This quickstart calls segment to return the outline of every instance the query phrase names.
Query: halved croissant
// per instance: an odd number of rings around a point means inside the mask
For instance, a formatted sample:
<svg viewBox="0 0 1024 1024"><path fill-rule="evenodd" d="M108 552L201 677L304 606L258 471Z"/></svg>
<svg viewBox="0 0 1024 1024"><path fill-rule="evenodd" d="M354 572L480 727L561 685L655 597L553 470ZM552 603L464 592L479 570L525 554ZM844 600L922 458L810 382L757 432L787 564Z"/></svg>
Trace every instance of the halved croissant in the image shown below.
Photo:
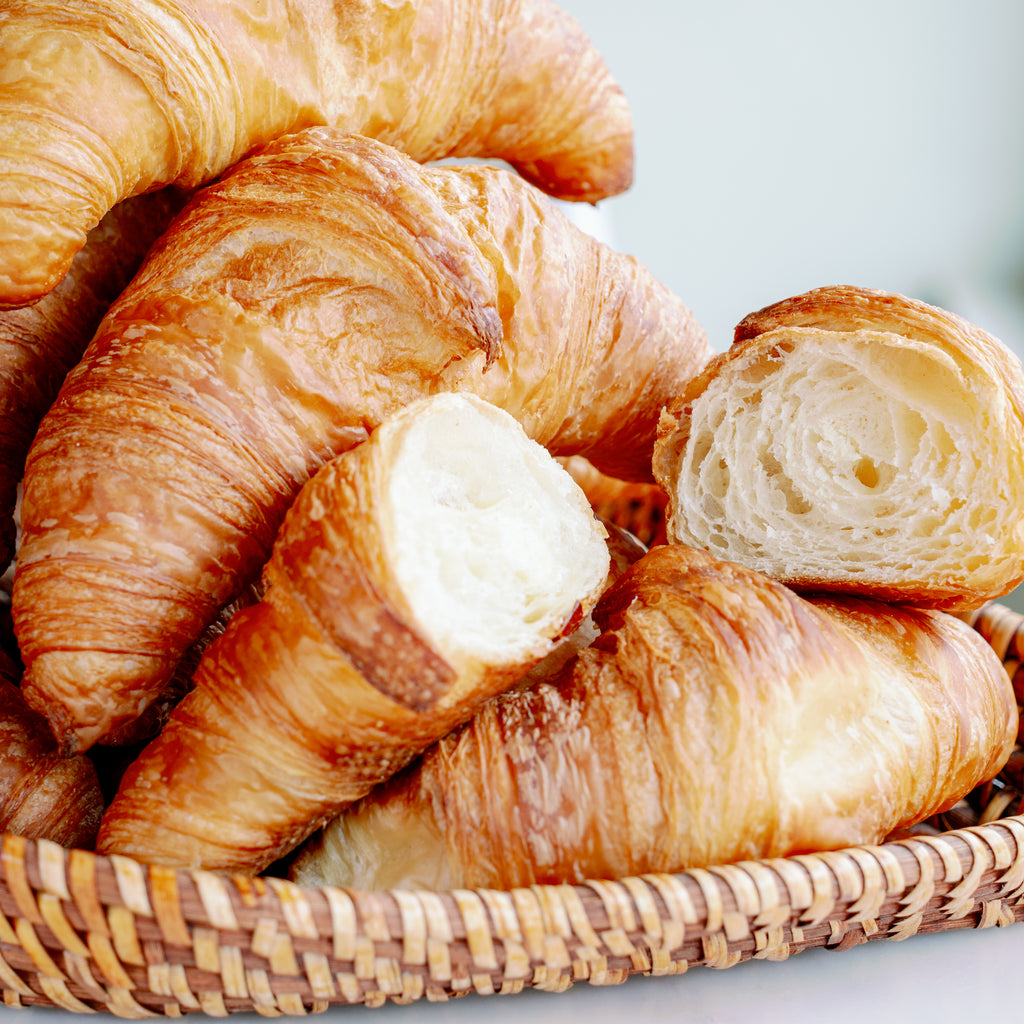
<svg viewBox="0 0 1024 1024"><path fill-rule="evenodd" d="M67 847L90 848L94 842L103 810L103 795L94 765L86 755L62 757L43 717L28 709L17 686L18 668L4 650L0 648L0 832L9 832L33 839L47 839Z"/></svg>
<svg viewBox="0 0 1024 1024"><path fill-rule="evenodd" d="M341 815L294 860L290 876L298 882L374 888L510 887L623 877L878 842L894 829L945 809L1003 765L1014 744L1017 714L1010 678L990 646L964 622L943 612L908 609L850 597L805 599L758 573L679 544L654 547L610 588L594 612L603 632L561 679L498 697L403 771Z"/></svg>
<svg viewBox="0 0 1024 1024"><path fill-rule="evenodd" d="M6 68L0 87L0 308L29 304L60 281L89 231L118 200L170 183L191 189L208 182L260 145L305 126L329 125L378 138L423 161L451 155L502 158L556 196L593 202L628 187L632 174L632 119L621 91L580 26L549 0L421 0L398 4L385 0L202 0L24 0L0 10L0 48Z"/></svg>
<svg viewBox="0 0 1024 1024"><path fill-rule="evenodd" d="M659 409L711 356L707 339L683 303L632 258L615 253L578 229L543 195L510 172L478 166L423 169L394 149L365 138L314 128L274 144L195 197L109 313L36 434L25 472L20 551L13 594L15 624L26 667L25 692L69 748L82 748L135 717L157 694L187 647L265 561L287 506L306 479L330 457L355 445L386 416L414 399L437 392L473 392L517 416L531 436L557 453L580 452L616 476L648 478Z"/></svg>
<svg viewBox="0 0 1024 1024"><path fill-rule="evenodd" d="M1009 592L1024 576L1024 377L1019 359L995 338L952 313L900 295L849 287L826 287L789 299L750 315L737 328L734 346L713 360L662 416L654 459L655 474L669 496L668 538L706 548L720 557L737 560L798 588L841 590L950 610L967 609Z"/></svg>
<svg viewBox="0 0 1024 1024"><path fill-rule="evenodd" d="M66 374L82 355L103 315L137 270L150 246L184 204L187 195L175 189L165 189L118 203L89 234L84 247L77 254L69 271L54 289L32 306L0 312L0 562L8 564L15 549L14 513L25 457L39 422L55 398Z"/></svg>
<svg viewBox="0 0 1024 1024"><path fill-rule="evenodd" d="M266 592L258 605L239 611L199 661L193 690L175 710L161 733L130 768L103 822L98 849L163 864L248 871L264 869L349 802L361 796L474 711L485 699L511 686L591 609L606 582L611 562L604 532L578 487L546 451L528 438L514 418L471 395L442 394L414 403L385 422L365 443L330 462L303 489L286 519L264 577Z"/></svg>

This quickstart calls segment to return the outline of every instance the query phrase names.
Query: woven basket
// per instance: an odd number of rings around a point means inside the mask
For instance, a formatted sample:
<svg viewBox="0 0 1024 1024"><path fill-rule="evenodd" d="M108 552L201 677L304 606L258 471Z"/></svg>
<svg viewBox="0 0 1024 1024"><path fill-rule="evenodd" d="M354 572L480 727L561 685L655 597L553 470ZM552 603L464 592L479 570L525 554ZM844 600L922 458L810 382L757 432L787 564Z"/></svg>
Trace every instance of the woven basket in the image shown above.
<svg viewBox="0 0 1024 1024"><path fill-rule="evenodd" d="M371 892L299 887L277 878L249 878L147 867L122 857L106 857L6 834L0 845L0 981L6 1006L47 1005L80 1012L105 1011L124 1017L202 1011L215 1016L242 1011L297 1015L332 1006L445 999L465 993L512 993L529 988L560 992L581 981L614 985L635 974L676 974L696 965L728 967L750 958L781 959L808 947L846 948L871 939L903 939L921 932L1010 924L1024 917L1024 817L1020 817L1022 755L1016 752L1001 777L981 787L940 820L922 824L920 834L875 846L571 886L538 886L511 891ZM969 619L1003 659L1020 698L1023 693L1024 618L993 603Z"/></svg>

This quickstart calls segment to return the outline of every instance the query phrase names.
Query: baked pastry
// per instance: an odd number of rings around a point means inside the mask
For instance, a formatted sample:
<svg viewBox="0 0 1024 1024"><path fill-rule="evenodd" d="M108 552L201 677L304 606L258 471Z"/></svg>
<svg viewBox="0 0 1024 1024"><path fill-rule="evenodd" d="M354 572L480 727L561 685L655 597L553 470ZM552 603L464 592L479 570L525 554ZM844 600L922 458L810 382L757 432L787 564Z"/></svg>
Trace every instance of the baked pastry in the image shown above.
<svg viewBox="0 0 1024 1024"><path fill-rule="evenodd" d="M0 10L0 48L6 65L0 92L0 309L29 304L50 290L64 274L88 233L117 201L170 183L191 190L212 180L251 151L284 134L314 125L329 125L378 138L422 161L451 156L503 158L532 181L562 198L593 202L626 189L632 178L632 121L622 92L580 26L549 0L422 0L401 4L380 0L284 0L271 4L248 0L21 0Z"/></svg>
<svg viewBox="0 0 1024 1024"><path fill-rule="evenodd" d="M558 680L503 695L329 825L294 860L290 876L301 884L389 888L511 887L631 876L879 842L895 828L939 812L998 771L1013 749L1018 714L1009 677L993 650L968 624L953 616L843 596L804 599L761 574L681 544L654 547L609 589L594 612L602 633Z"/></svg>
<svg viewBox="0 0 1024 1024"><path fill-rule="evenodd" d="M117 756L127 764L136 752L159 733L173 709L193 687L192 677L206 647L222 634L233 617L240 609L255 604L263 593L262 581L257 580L245 588L241 594L222 608L214 621L204 628L196 642L187 650L158 696L149 704L141 714L122 727L105 735L101 744L90 749L95 758L99 756L102 748L129 748Z"/></svg>
<svg viewBox="0 0 1024 1024"><path fill-rule="evenodd" d="M605 585L611 564L604 531L570 475L506 413L471 395L442 394L417 401L390 418L363 444L331 461L306 485L289 512L263 577L266 590L259 604L239 611L202 657L194 678L195 688L172 713L165 728L130 767L103 821L97 849L151 863L253 872L265 869L327 820L469 716L486 699L511 686L589 612Z"/></svg>
<svg viewBox="0 0 1024 1024"><path fill-rule="evenodd" d="M32 306L0 312L0 559L5 565L13 556L16 542L14 514L25 457L40 419L53 401L67 372L79 360L106 310L135 273L149 248L184 204L188 195L175 189L165 189L119 203L93 228L60 284Z"/></svg>
<svg viewBox="0 0 1024 1024"><path fill-rule="evenodd" d="M668 539L706 548L720 557L740 561L796 588L838 590L950 610L970 609L1010 591L1024 576L1024 377L1019 359L997 339L954 314L901 295L850 287L828 287L797 296L750 315L737 328L733 347L715 358L662 415L654 461L655 474L669 496Z"/></svg>
<svg viewBox="0 0 1024 1024"><path fill-rule="evenodd" d="M0 648L0 830L33 839L47 839L67 847L90 848L94 842L103 810L103 798L95 767L86 755L62 757L43 717L28 709L17 686L18 668L6 651Z"/></svg>
<svg viewBox="0 0 1024 1024"><path fill-rule="evenodd" d="M327 129L313 129L273 144L200 193L180 215L111 310L37 431L25 472L21 544L13 593L13 615L26 670L23 689L68 749L82 749L136 717L157 694L204 626L259 573L284 514L299 488L329 458L355 445L389 414L421 396L443 391L473 392L517 416L529 435L559 454L583 453L607 473L648 478L658 411L711 354L706 337L684 304L632 258L617 254L576 228L547 197L508 171L474 165L425 169L389 146Z"/></svg>

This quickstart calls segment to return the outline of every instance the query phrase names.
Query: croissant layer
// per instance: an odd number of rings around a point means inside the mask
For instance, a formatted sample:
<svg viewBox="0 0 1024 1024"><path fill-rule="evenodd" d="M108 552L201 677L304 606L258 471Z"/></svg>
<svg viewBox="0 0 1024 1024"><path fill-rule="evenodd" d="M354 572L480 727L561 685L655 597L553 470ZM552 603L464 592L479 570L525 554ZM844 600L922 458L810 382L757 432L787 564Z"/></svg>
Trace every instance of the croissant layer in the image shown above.
<svg viewBox="0 0 1024 1024"><path fill-rule="evenodd" d="M247 0L19 0L0 11L0 47L9 71L0 86L0 308L30 304L55 286L94 225L118 201L168 183L191 189L209 182L259 146L306 126L327 125L376 137L424 162L448 155L503 158L540 186L564 198L594 201L627 188L632 176L632 121L621 91L580 26L549 0L423 0L398 4L383 0L277 0L270 4Z"/></svg>
<svg viewBox="0 0 1024 1024"><path fill-rule="evenodd" d="M66 374L82 355L105 312L137 270L152 243L164 231L185 202L185 194L170 188L119 203L93 229L59 285L32 306L0 312L0 560L11 560L15 546L14 518L18 485L22 477L25 458L38 424L55 398Z"/></svg>
<svg viewBox="0 0 1024 1024"><path fill-rule="evenodd" d="M680 544L654 547L609 589L594 612L602 633L561 679L504 695L333 822L294 860L293 877L304 884L335 884L371 888L511 887L638 875L879 842L891 831L947 808L1003 765L1014 744L1017 714L1010 678L986 641L954 616L847 597L806 600L763 575Z"/></svg>

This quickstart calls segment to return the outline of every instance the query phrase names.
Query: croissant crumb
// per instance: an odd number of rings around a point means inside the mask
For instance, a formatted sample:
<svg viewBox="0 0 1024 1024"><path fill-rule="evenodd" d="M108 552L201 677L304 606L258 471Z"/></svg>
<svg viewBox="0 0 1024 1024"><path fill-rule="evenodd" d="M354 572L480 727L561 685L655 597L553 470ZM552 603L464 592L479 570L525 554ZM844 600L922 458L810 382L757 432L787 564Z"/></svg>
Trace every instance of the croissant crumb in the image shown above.
<svg viewBox="0 0 1024 1024"><path fill-rule="evenodd" d="M717 357L662 415L654 460L655 474L669 495L668 538L705 548L722 558L739 561L798 588L841 590L950 610L967 610L1006 593L1024 578L1024 524L1018 511L1024 498L1024 377L1019 360L996 339L951 313L902 296L853 288L825 288L769 307L741 322L733 348Z"/></svg>

